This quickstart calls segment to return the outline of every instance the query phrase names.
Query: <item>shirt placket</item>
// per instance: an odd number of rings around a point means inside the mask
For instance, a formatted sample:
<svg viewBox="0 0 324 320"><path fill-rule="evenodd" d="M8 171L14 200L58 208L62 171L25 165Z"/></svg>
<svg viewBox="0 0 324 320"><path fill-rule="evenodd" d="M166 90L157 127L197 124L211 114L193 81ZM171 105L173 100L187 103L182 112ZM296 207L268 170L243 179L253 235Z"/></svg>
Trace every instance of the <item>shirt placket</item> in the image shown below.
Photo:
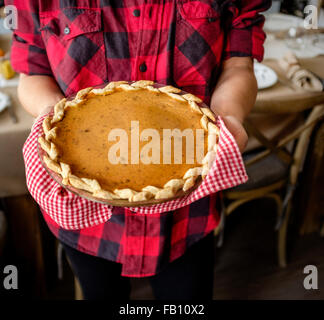
<svg viewBox="0 0 324 320"><path fill-rule="evenodd" d="M125 227L123 243L123 252L121 260L122 264L122 276L140 275L142 272L144 256L145 234L146 222L146 218L145 214L137 214L128 209L125 209Z"/></svg>
<svg viewBox="0 0 324 320"><path fill-rule="evenodd" d="M161 9L163 12L163 5L159 6L153 5L152 0L143 1L142 5L137 9L133 11L133 16L138 16L139 30L137 42L137 49L134 69L133 72L133 79L142 80L156 80L156 67L159 50L159 42L161 35L161 28L163 16ZM161 1L162 4L165 1Z"/></svg>
<svg viewBox="0 0 324 320"><path fill-rule="evenodd" d="M135 63L133 70L132 78L140 80L144 79L155 80L156 66L159 48L159 45L153 45L158 43L161 35L162 14L154 11L161 7L156 8L152 5L152 1L143 1L142 5L135 9L134 9L132 13L134 17L138 18L139 28L137 43L137 47ZM145 214L138 214L127 209L125 212L125 229L123 245L122 270L122 275L137 275L142 274L144 262L146 234L146 218ZM154 44L148 43L152 38L154 34ZM152 33L148 34L147 30L151 30ZM149 47L149 54L146 52Z"/></svg>

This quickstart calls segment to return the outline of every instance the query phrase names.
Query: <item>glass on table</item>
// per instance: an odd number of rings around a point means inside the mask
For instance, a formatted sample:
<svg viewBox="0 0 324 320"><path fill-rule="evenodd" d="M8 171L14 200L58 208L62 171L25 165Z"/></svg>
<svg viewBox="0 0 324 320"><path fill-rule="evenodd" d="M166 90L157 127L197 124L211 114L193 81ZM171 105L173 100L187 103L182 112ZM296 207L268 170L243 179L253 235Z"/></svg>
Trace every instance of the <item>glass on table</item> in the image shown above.
<svg viewBox="0 0 324 320"><path fill-rule="evenodd" d="M291 49L299 50L301 49L305 49L306 45L305 33L305 29L300 26L301 25L296 24L288 29L285 40L286 45Z"/></svg>

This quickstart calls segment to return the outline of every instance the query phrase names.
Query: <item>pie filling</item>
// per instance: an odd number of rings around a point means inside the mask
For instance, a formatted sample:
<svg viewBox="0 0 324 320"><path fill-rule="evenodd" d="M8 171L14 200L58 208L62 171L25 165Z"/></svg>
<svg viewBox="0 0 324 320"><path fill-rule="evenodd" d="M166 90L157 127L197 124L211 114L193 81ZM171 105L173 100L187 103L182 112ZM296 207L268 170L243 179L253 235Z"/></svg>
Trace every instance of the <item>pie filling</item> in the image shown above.
<svg viewBox="0 0 324 320"><path fill-rule="evenodd" d="M70 165L73 175L84 178L97 179L102 189L110 191L127 188L138 191L147 186L162 188L169 180L182 178L189 169L201 166L201 158L197 152L197 145L203 156L207 153L207 133L201 139L201 131L198 140L197 129L203 131L200 122L202 115L188 108L188 102L174 99L164 93L154 92L144 89L139 89L135 91L127 91L117 88L113 94L105 95L88 94L87 98L75 107L70 106L65 109L63 119L56 123L56 137L52 140L59 152L58 162L62 162ZM172 138L168 149L164 144L169 136L164 129L179 129L181 133L186 129L191 129L193 140L188 141L184 136L182 139L181 160L175 163L175 140L180 138ZM126 136L119 137L114 136L116 129L126 131ZM122 163L112 163L111 158L114 154L122 159ZM114 153L114 148L123 139L123 149ZM155 163L147 164L146 160L153 156L153 151L155 156ZM150 135L153 129L155 136L154 140ZM167 159L171 159L171 163L165 163Z"/></svg>

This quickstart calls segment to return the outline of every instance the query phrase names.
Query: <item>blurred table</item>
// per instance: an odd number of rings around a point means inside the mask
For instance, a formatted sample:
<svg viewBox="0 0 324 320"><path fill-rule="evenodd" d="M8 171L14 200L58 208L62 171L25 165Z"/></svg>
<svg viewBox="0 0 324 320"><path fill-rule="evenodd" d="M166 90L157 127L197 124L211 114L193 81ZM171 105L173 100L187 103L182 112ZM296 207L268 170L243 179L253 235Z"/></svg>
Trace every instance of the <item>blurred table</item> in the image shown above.
<svg viewBox="0 0 324 320"><path fill-rule="evenodd" d="M11 99L13 108L18 120L17 124L13 122L7 109L0 113L0 148L1 152L0 163L0 197L17 196L26 194L28 192L26 187L24 165L22 153L22 147L30 131L34 119L22 108L18 101L17 94L17 87L9 87L7 88L0 88L0 91L9 95Z"/></svg>
<svg viewBox="0 0 324 320"><path fill-rule="evenodd" d="M287 113L293 107L296 112L304 110L315 106L316 105L324 103L324 92L308 92L301 90L295 90L279 81L273 87L261 90L258 92L257 99L253 112L256 113ZM324 79L324 56L318 56L318 57L303 59L299 59L300 64L305 68L313 72ZM272 68L277 74L279 79L280 79L284 82L290 82L286 78L279 66L277 60L269 59L262 62Z"/></svg>
<svg viewBox="0 0 324 320"><path fill-rule="evenodd" d="M17 196L23 195L28 193L25 181L25 176L23 159L22 154L22 146L28 135L34 119L22 108L18 100L17 93L17 87L7 87L5 88L0 88L0 91L9 95L12 102L12 107L18 119L18 123L13 123L10 117L8 109L5 110L0 113L0 148L1 152L0 163L0 197ZM11 34L7 34L3 35L0 35L0 47L6 52L10 50Z"/></svg>
<svg viewBox="0 0 324 320"><path fill-rule="evenodd" d="M305 31L302 37L304 45L294 49L288 47L286 40L276 36L275 32L287 30L291 27L295 28L298 26L303 28L304 24L304 20L300 18L280 13L273 14L266 14L266 20L264 28L266 32L267 36L264 46L265 54L263 63L275 70L279 78L285 82L289 82L285 75L280 68L278 64L278 59L281 59L287 52L291 51L297 56L300 63L304 68L310 70L324 79L324 51L318 47L314 45L313 40L314 35ZM265 113L269 114L278 113L285 113L293 107L295 111L301 111L319 104L324 103L324 92L314 93L310 93L300 90L294 90L286 85L279 81L276 85L268 89L260 90L258 94L256 103L253 112L256 113Z"/></svg>

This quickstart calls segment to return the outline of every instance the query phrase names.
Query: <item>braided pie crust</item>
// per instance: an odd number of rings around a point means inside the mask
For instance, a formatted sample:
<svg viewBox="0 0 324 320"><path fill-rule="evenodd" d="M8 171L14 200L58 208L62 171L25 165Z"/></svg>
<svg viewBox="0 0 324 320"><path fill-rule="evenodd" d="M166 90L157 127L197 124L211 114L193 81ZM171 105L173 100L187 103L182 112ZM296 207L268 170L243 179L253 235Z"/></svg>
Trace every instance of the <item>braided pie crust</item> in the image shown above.
<svg viewBox="0 0 324 320"><path fill-rule="evenodd" d="M192 94L187 93L181 95L181 90L169 85L162 87L154 87L154 81L142 80L131 83L124 81L110 82L108 85L101 89L94 88L90 87L79 91L73 100L68 101L64 98L54 106L54 115L45 117L42 126L45 134L38 139L40 146L46 153L43 158L44 162L48 168L61 176L63 185L69 185L77 189L86 191L96 198L105 200L126 199L130 202L136 202L154 199L169 199L174 198L181 188L185 192L193 188L198 178L204 179L207 175L216 156L219 137L219 129L214 123L216 119L208 107L203 108L198 105L203 101ZM202 162L202 166L189 169L182 178L177 179L173 179L164 184L163 188L159 188L154 186L147 186L138 191L127 189L103 190L96 179L91 179L79 177L73 174L70 165L62 162L58 161L59 152L52 140L57 137L57 128L55 124L63 119L66 108L76 106L80 103L86 100L89 93L96 95L108 95L113 93L118 88L127 91L132 91L142 89L165 94L176 100L188 103L188 107L197 113L201 115L200 124L208 135L208 150Z"/></svg>

